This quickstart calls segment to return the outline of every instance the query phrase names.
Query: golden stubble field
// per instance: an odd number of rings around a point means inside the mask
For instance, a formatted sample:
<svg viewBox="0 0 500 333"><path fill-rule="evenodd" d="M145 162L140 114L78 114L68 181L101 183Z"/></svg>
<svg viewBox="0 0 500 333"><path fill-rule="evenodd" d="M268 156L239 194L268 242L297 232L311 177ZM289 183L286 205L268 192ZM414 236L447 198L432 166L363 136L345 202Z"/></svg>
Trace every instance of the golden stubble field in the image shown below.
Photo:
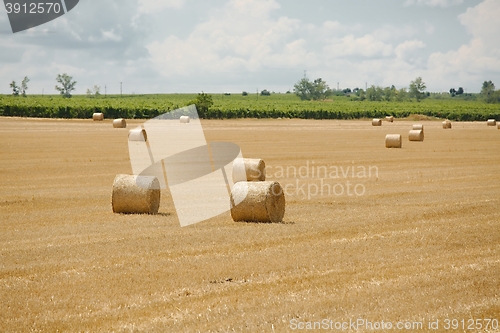
<svg viewBox="0 0 500 333"><path fill-rule="evenodd" d="M422 323L407 331L428 331L429 323L438 321L437 331L446 331L446 320L463 320L467 326L471 319L500 319L500 131L483 123L454 123L452 130L442 130L440 121L417 121L425 126L425 142L408 142L408 132L416 121L400 120L372 128L370 120L341 121L289 120L203 120L207 141L229 141L239 144L245 157L264 158L272 178L287 186L286 212L283 224L233 223L229 213L181 229L168 191L163 191L159 215L118 215L111 212L112 183L117 173L131 173L127 144L128 130L142 121L130 121L128 129L113 129L109 121L0 118L0 332L288 332L326 319L332 325L347 321ZM383 137L390 132L403 134L403 149L385 149ZM329 175L312 175L313 166L328 168ZM372 331L365 325L343 331ZM474 331L500 331L491 327ZM293 167L302 174L292 175Z"/></svg>

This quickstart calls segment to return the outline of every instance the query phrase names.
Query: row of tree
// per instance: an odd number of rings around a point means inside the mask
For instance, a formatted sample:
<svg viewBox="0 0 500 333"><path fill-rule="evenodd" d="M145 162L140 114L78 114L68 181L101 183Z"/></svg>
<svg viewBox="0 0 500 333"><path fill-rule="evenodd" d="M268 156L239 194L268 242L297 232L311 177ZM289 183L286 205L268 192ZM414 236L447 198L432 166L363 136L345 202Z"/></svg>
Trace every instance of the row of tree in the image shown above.
<svg viewBox="0 0 500 333"><path fill-rule="evenodd" d="M71 93L75 89L76 81L73 81L73 78L65 73L63 74L57 74L56 81L61 85L56 85L55 89L59 91L62 96L66 98L70 98L72 96ZM13 80L9 85L12 90L12 95L17 96L22 95L20 96L26 97L26 92L28 89L28 85L29 79L26 75L21 83L21 86L17 86L16 82ZM98 96L100 87L94 86L94 90L98 88L94 93ZM87 93L90 91L88 89Z"/></svg>
<svg viewBox="0 0 500 333"><path fill-rule="evenodd" d="M365 90L356 87L352 90L348 87L341 92L346 95L354 94L358 100L383 101L405 100L408 98L415 98L418 102L429 95L425 92L426 86L421 77L419 77L410 83L409 89L404 88L397 90L394 85L390 87L371 86ZM303 100L323 100L336 94L335 90L329 88L328 84L320 78L310 81L308 78L304 77L294 85L294 93Z"/></svg>
<svg viewBox="0 0 500 333"><path fill-rule="evenodd" d="M354 94L356 100L383 101L403 101L413 97L418 102L430 95L426 90L426 85L421 77L417 77L415 80L411 81L408 88L396 89L394 85L390 87L372 86L365 90L358 88L351 89L347 88L341 91L344 95ZM339 92L330 88L326 82L320 78L311 81L305 76L294 85L294 93L302 100L324 100L334 95ZM76 84L72 77L65 73L63 74L58 74L56 78L57 85L55 87L64 98L70 98ZM480 95L483 100L488 103L500 103L500 90L495 90L495 84L491 80L483 82ZM28 88L29 77L25 76L19 87L14 80L10 83L10 87L14 96L22 96L26 97L26 92ZM87 89L87 97L100 96L100 86L94 85L93 89ZM451 96L461 95L465 92L461 86L456 90L452 87L449 92ZM271 93L266 89L261 92L261 96L269 96ZM249 93L243 92L244 97Z"/></svg>

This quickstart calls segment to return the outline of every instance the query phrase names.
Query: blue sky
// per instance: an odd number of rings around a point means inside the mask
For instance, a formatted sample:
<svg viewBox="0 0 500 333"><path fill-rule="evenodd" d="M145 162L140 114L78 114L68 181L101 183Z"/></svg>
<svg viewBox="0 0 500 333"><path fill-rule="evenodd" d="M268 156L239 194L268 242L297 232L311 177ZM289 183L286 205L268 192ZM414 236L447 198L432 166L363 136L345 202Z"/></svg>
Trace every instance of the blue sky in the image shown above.
<svg viewBox="0 0 500 333"><path fill-rule="evenodd" d="M5 8L0 9L0 93L9 93L9 83L13 80L20 82L25 75L30 78L28 94L55 94L56 74L67 73L77 81L75 93L82 94L94 85L101 86L101 92L119 93L122 81L124 93L242 92L266 89L278 92L288 91L306 73L310 79L321 77L332 87L351 88L373 85L407 87L412 80L421 75L429 91L447 91L452 87L462 87L469 92L478 92L483 81L490 80L500 86L500 0L409 0L347 1L219 0L205 1L183 0L82 0L71 12L58 19L27 31L12 34Z"/></svg>

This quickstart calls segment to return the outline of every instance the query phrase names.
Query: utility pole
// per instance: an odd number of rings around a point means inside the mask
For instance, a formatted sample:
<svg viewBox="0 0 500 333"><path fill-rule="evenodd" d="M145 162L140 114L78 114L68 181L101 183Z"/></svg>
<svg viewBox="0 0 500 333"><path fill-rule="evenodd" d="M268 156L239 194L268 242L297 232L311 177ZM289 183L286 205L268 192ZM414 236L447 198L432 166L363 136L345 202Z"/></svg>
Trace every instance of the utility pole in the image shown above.
<svg viewBox="0 0 500 333"><path fill-rule="evenodd" d="M306 79L306 70L304 70L304 79Z"/></svg>
<svg viewBox="0 0 500 333"><path fill-rule="evenodd" d="M107 94L107 87L105 84L105 98Z"/></svg>
<svg viewBox="0 0 500 333"><path fill-rule="evenodd" d="M337 91L339 91L339 82L337 82Z"/></svg>
<svg viewBox="0 0 500 333"><path fill-rule="evenodd" d="M365 82L365 93L367 89L367 82Z"/></svg>
<svg viewBox="0 0 500 333"><path fill-rule="evenodd" d="M120 97L122 97L122 82L120 82Z"/></svg>

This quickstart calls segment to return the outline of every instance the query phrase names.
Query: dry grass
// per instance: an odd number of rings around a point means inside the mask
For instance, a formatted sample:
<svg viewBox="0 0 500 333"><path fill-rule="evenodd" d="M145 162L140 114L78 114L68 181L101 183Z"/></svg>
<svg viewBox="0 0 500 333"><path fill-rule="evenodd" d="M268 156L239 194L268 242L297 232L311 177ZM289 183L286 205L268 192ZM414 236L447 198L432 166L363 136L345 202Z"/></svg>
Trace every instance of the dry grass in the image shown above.
<svg viewBox="0 0 500 333"><path fill-rule="evenodd" d="M184 228L180 228L168 191L163 192L159 215L121 215L112 213L110 201L113 181L117 173L131 174L127 145L127 131L113 130L110 119L96 124L91 120L52 120L0 118L0 169L3 173L0 188L0 332L44 331L187 332L290 332L290 320L311 321L327 318L335 321L362 318L373 321L440 320L440 330L444 319L500 318L500 154L500 142L499 131L484 131L485 123L454 123L453 131L443 131L440 122L425 121L426 140L420 144L406 145L401 149L386 149L381 142L387 133L407 133L412 121L401 120L384 127L365 126L367 121L256 120L204 121L207 139L233 142L240 145L244 156L260 156L269 168L267 177L293 189L302 182L319 184L319 178L279 177L276 166L305 166L307 162L332 167L377 166L378 174L362 179L348 176L327 180L334 183L362 183L367 190L363 196L324 194L308 198L299 192L288 196L284 224L233 223L228 212L210 220ZM140 121L130 121L134 127Z"/></svg>

